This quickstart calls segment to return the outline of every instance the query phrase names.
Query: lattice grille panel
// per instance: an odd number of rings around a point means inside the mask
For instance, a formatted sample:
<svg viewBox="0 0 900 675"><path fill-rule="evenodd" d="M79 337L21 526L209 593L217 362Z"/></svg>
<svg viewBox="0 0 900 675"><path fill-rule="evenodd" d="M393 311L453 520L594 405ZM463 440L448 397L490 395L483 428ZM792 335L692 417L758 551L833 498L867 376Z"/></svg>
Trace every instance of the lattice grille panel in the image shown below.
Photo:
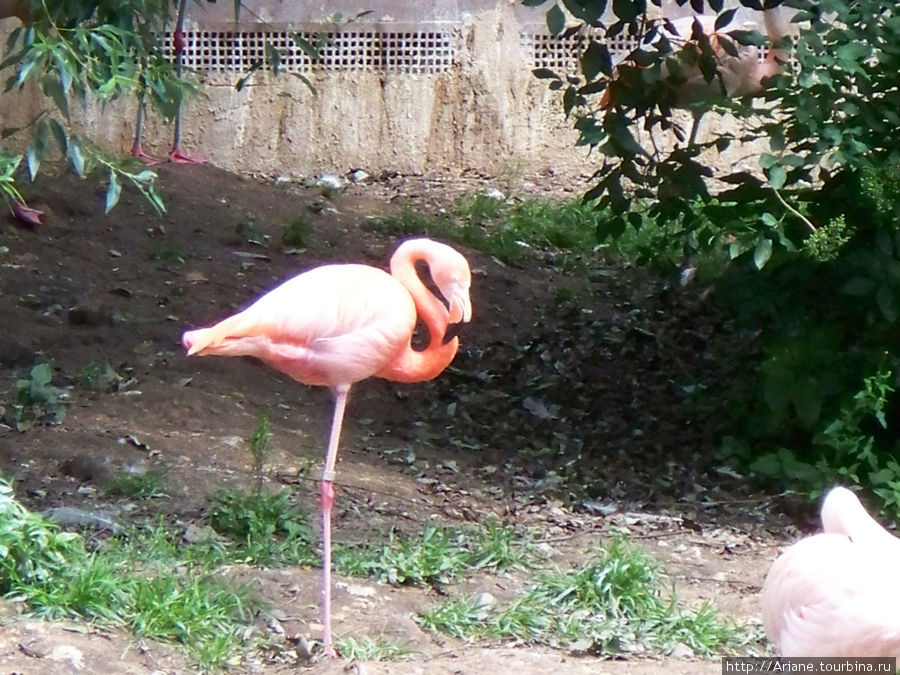
<svg viewBox="0 0 900 675"><path fill-rule="evenodd" d="M523 48L530 57L532 68L545 68L566 73L573 73L579 70L579 58L588 45L589 37L583 34L563 35L537 34L522 34L521 39ZM623 36L618 36L607 43L614 62L618 61L635 48L637 44L634 39Z"/></svg>
<svg viewBox="0 0 900 675"><path fill-rule="evenodd" d="M529 58L532 68L545 68L564 73L574 73L580 71L579 58L588 45L589 37L583 34L563 35L539 34L521 34L522 46ZM637 41L633 38L620 35L606 42L614 63L618 62L637 47ZM758 47L758 60L763 61L768 52L768 47Z"/></svg>
<svg viewBox="0 0 900 675"><path fill-rule="evenodd" d="M265 60L265 47L267 43L281 51L280 68L288 72L319 70L336 71L361 70L415 74L435 74L450 71L457 59L457 39L452 32L432 31L406 32L351 31L325 34L298 33L312 44L324 39L326 44L320 49L320 59L314 61L293 40L291 32L216 32L199 30L185 33L186 45L183 54L183 62L186 67L202 71L245 71L258 62ZM164 48L170 59L173 54L173 40L171 32L164 35Z"/></svg>

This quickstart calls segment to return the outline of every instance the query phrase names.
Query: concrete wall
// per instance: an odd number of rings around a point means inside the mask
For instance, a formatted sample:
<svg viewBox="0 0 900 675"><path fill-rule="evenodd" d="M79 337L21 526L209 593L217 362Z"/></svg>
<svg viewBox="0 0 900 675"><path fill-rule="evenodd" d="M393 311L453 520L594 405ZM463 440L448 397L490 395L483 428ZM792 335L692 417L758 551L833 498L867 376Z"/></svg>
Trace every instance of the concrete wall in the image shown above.
<svg viewBox="0 0 900 675"><path fill-rule="evenodd" d="M522 35L543 31L544 8L529 9L509 0L470 0L459 2L423 3L394 0L378 3L382 7L358 22L342 26L341 32L434 31L451 36L452 66L429 73L402 72L388 68L338 69L315 66L303 72L319 91L315 96L291 73L258 72L242 91L234 89L240 72L217 70L196 73L205 95L191 100L185 108L184 145L188 152L201 155L215 165L240 173L297 178L326 171L342 173L360 167L372 174L387 171L457 175L470 170L498 175L525 166L529 173L549 170L572 176L593 172L593 160L584 148L575 148L576 135L562 113L558 94L531 75L535 59ZM240 26L233 23L233 3L222 0L215 4L188 4L189 52L203 62L198 40L203 31L229 33L241 31L334 30L324 19L334 11L332 3L297 0L261 0L242 13ZM104 147L123 154L131 147L136 101L124 99L103 105L95 103L72 117ZM20 124L40 109L42 102L31 93L0 96L0 124ZM165 155L173 132L150 111L143 144L151 154ZM724 159L726 163L740 162L748 150ZM715 127L706 125L703 133L715 133Z"/></svg>

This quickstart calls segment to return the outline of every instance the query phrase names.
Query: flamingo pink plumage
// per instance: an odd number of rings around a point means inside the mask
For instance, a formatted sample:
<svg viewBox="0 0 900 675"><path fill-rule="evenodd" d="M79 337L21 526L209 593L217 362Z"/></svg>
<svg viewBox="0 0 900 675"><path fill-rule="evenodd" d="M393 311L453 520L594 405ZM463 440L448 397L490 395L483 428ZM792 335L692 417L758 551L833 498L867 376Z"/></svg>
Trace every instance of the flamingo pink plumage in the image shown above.
<svg viewBox="0 0 900 675"><path fill-rule="evenodd" d="M353 383L374 376L401 382L417 382L435 378L450 364L458 349L458 338L448 335L453 324L470 321L472 314L469 291L472 276L466 259L452 247L425 238L402 242L390 260L391 273L361 264L325 265L300 274L260 298L247 309L211 327L184 333L183 342L190 355L252 355L304 384L329 386L335 394L335 408L321 484L323 523L323 644L326 655L334 656L331 635L331 510L334 499L333 483L339 438L348 392ZM416 261L425 261L433 280L447 304L427 289L415 270ZM429 331L429 343L423 351L414 350L410 342L419 317Z"/></svg>
<svg viewBox="0 0 900 675"><path fill-rule="evenodd" d="M693 145L698 129L702 110L693 106L710 97L723 97L734 98L762 93L767 85L767 79L782 72L782 65L788 57L781 44L786 34L779 7L762 11L762 21L770 46L764 59L758 59L758 47L733 43L727 50L721 37L731 29L726 27L721 32L716 29L717 16L699 15L663 20L660 32L669 40L682 43L676 53L680 55L679 82L674 91L674 99L671 103L674 107L691 108L694 119L688 142ZM599 98L599 105L605 109L630 96L627 90L634 82L626 82L615 76ZM706 39L716 60L717 76L709 82L697 62L701 59L700 38ZM661 73L663 80L669 76L668 66L663 62Z"/></svg>
<svg viewBox="0 0 900 675"><path fill-rule="evenodd" d="M805 538L786 549L771 567L764 584L762 594L763 619L766 632L779 655L789 657L900 657L900 541L885 530L868 514L854 493L842 487L835 487L826 497L821 511L824 533Z"/></svg>

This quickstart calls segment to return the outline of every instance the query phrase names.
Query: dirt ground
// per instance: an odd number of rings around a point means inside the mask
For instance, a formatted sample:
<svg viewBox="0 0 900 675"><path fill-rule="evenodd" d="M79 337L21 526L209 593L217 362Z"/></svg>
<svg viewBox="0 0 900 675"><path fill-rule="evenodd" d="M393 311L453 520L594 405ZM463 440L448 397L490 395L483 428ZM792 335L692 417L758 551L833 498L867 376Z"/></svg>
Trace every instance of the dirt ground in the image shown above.
<svg viewBox="0 0 900 675"><path fill-rule="evenodd" d="M449 204L454 195L491 186L478 178L448 183L390 175L326 195L317 187L240 178L209 166L163 166L158 169L168 213L159 217L141 197L128 190L112 213L103 215L103 185L64 176L25 186L29 203L45 210L44 224L31 231L5 220L0 228L0 314L0 402L12 399L16 382L36 362L53 362L56 385L67 387L67 410L61 424L0 429L0 474L15 481L16 494L32 511L61 506L103 510L121 522L159 513L178 525L203 524L205 497L219 487L251 485L248 441L263 410L270 416L274 433L266 472L271 486L293 485L309 509L316 509L316 477L332 408L328 391L304 387L246 359L187 359L179 342L183 331L219 320L289 276L326 261L352 261L385 266L398 239L371 228L371 217L398 211L404 203L428 212ZM352 391L339 462L335 538L350 542L392 527L418 532L424 520L455 523L496 515L504 522L538 531L551 560L575 561L606 535L623 531L665 562L685 603L708 601L739 622L758 624L757 591L779 547L799 534L785 517L782 498L757 493L744 478L711 464L702 429L687 428L677 416L667 364L702 355L703 345L716 339L714 321L701 337L688 316L700 296L672 301L668 287L628 269L599 269L586 284L539 264L517 267L460 247L472 264L475 320L451 369L437 382L415 386L366 381ZM338 577L334 599L336 634L401 637L415 653L411 659L384 664L313 661L309 672L406 673L546 672L635 674L720 672L719 660L698 660L690 654L611 661L516 645L468 644L423 632L411 617L442 600L433 589L384 586L366 580ZM51 623L16 616L17 606L5 606L8 622L0 632L0 671L8 673L185 673L193 671L178 648L75 622ZM318 639L319 569L256 569L236 567L222 571L248 583L272 604L267 621L281 652L252 655L238 669L263 673L296 672L298 639ZM98 487L115 472L159 469L167 476L167 496L142 502L107 497ZM658 331L634 330L634 310L622 293L642 283L650 299ZM523 396L517 389L525 377L532 393L542 376L541 362L578 401ZM543 433L566 450L548 460L523 461L518 450ZM109 364L119 377L100 392L83 386L78 376L95 364ZM588 498L551 480L574 462L591 489ZM502 592L522 579L480 576L465 582L472 592ZM310 224L301 247L282 245L283 228L302 214ZM519 193L566 193L546 177L522 182ZM537 353L535 346L564 342L558 361Z"/></svg>

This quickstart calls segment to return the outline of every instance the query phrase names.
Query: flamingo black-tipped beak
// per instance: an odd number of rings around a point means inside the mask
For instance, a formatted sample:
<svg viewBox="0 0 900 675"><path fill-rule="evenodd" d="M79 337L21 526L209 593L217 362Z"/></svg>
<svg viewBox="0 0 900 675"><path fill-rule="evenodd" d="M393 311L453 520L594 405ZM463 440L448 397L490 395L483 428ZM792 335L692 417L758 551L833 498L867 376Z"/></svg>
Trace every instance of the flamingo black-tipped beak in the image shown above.
<svg viewBox="0 0 900 675"><path fill-rule="evenodd" d="M465 324L464 322L449 323L442 340L442 344L447 344L455 338L460 336L463 331Z"/></svg>

